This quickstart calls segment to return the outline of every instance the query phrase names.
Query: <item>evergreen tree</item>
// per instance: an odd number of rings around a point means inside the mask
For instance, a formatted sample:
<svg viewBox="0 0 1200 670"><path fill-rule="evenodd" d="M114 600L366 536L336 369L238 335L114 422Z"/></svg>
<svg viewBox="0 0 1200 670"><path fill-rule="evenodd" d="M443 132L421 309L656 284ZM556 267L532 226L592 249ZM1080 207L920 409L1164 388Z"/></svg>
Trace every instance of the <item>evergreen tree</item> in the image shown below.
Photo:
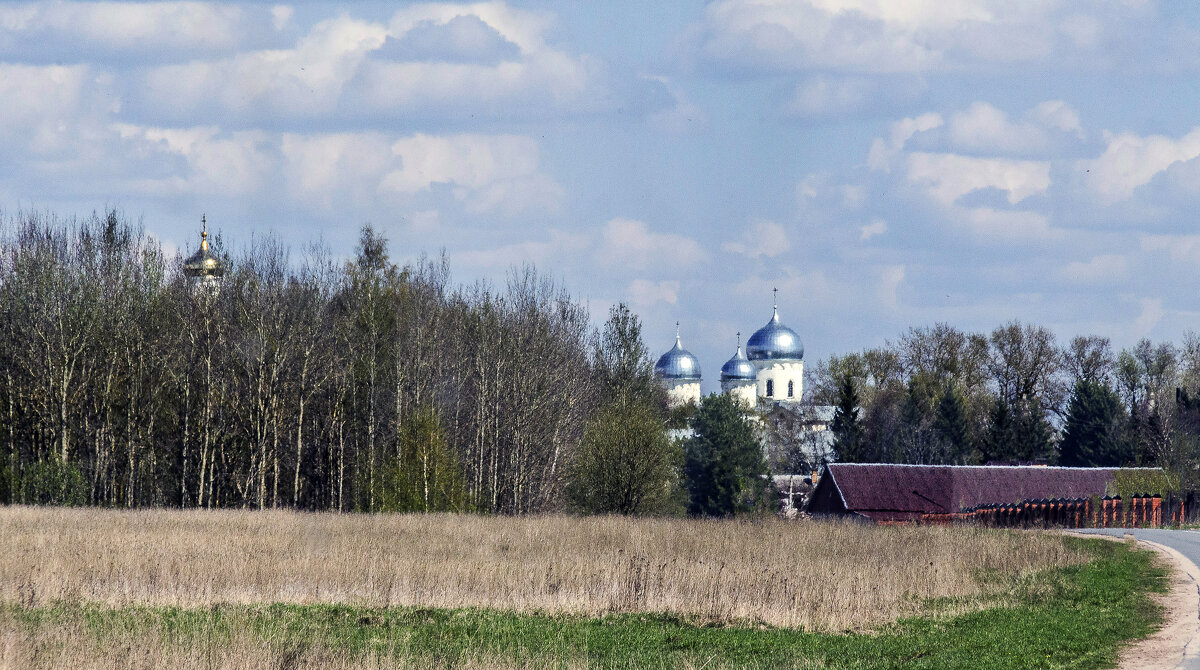
<svg viewBox="0 0 1200 670"><path fill-rule="evenodd" d="M691 419L695 435L685 442L685 472L689 514L701 516L726 516L769 509L772 502L768 495L770 488L765 460L754 430L738 402L728 394L718 393L704 398Z"/></svg>
<svg viewBox="0 0 1200 670"><path fill-rule="evenodd" d="M1013 417L1008 404L1002 399L997 399L989 416L988 431L981 448L983 463L995 461L1008 460L1013 457L1012 449L1013 433Z"/></svg>
<svg viewBox="0 0 1200 670"><path fill-rule="evenodd" d="M1076 384L1070 404L1060 452L1060 464L1070 466L1120 466L1129 462L1133 455L1120 435L1123 409L1120 400L1110 388L1096 381L1084 380Z"/></svg>
<svg viewBox="0 0 1200 670"><path fill-rule="evenodd" d="M1133 458L1140 463L1158 463L1163 452L1171 449L1172 431L1168 429L1157 407L1148 408L1143 406L1132 411L1126 430L1126 438Z"/></svg>
<svg viewBox="0 0 1200 670"><path fill-rule="evenodd" d="M904 399L901 405L901 419L904 424L911 429L920 430L926 426L926 410L923 391L920 384L913 380L908 384Z"/></svg>
<svg viewBox="0 0 1200 670"><path fill-rule="evenodd" d="M859 417L859 399L853 378L848 374L844 374L839 381L838 400L830 429L834 437L833 446L839 461L851 463L870 461L867 447Z"/></svg>
<svg viewBox="0 0 1200 670"><path fill-rule="evenodd" d="M885 452L876 447L875 453L888 454L888 460L897 463L922 464L941 464L952 462L952 455L950 445L936 428L937 408L929 391L929 384L920 378L910 380L900 412L900 425L891 442L889 450Z"/></svg>
<svg viewBox="0 0 1200 670"><path fill-rule="evenodd" d="M1049 459L1053 454L1053 430L1047 421L1039 404L1035 400L1011 405L999 398L993 408L988 434L982 449L984 461L1029 462Z"/></svg>
<svg viewBox="0 0 1200 670"><path fill-rule="evenodd" d="M1039 403L1035 401L1020 404L1013 427L1011 450L1018 461L1031 462L1050 459L1054 456L1053 429L1047 421Z"/></svg>
<svg viewBox="0 0 1200 670"><path fill-rule="evenodd" d="M933 427L935 431L950 449L948 454L950 462L961 463L966 461L971 451L971 445L964 404L962 398L954 390L952 386L946 385L939 399Z"/></svg>

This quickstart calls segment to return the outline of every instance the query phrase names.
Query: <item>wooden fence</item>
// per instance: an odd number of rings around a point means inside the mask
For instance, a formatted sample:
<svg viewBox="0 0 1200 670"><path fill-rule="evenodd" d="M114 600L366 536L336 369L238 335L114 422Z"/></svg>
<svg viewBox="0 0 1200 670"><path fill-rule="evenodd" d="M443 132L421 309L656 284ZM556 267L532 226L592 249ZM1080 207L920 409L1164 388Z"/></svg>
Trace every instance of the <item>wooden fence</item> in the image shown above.
<svg viewBox="0 0 1200 670"><path fill-rule="evenodd" d="M1191 497L1151 495L1146 494L1123 499L1119 496L1098 498L1048 499L1025 500L1014 504L993 504L983 505L948 514L926 514L921 517L920 523L939 525L962 524L1011 528L1109 528L1157 528L1165 526L1177 526L1194 520L1197 510L1193 510Z"/></svg>

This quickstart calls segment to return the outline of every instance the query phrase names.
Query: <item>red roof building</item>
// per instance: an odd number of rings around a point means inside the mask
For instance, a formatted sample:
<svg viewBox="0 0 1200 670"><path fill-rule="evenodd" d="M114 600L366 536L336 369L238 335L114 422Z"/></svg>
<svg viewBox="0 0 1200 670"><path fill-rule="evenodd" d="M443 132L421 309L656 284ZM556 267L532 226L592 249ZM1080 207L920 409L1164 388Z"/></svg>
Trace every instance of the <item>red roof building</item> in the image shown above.
<svg viewBox="0 0 1200 670"><path fill-rule="evenodd" d="M878 522L913 521L929 514L947 514L984 504L1011 504L1031 499L1080 498L1106 495L1108 486L1119 468L1096 468L1029 466L973 466L830 463L811 496L807 512L817 515L856 515Z"/></svg>

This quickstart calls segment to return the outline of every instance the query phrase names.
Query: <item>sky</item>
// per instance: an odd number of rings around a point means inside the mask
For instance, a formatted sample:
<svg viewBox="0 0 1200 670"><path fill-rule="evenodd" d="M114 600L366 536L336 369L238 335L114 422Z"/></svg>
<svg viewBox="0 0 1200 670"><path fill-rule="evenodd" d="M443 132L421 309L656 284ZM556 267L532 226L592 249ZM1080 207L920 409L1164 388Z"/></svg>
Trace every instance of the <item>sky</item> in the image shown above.
<svg viewBox="0 0 1200 670"><path fill-rule="evenodd" d="M1179 341L1186 330L1200 330L1200 225L1200 10L1194 3L1145 1L873 0L559 1L466 3L0 3L0 210L49 212L68 217L116 207L171 249L194 250L202 214L234 249L261 235L279 235L297 252L315 239L347 258L366 222L387 236L395 262L447 252L456 282L503 281L512 267L530 263L565 286L602 323L611 304L625 302L643 319L647 344L656 356L672 346L676 320L685 346L700 358L709 392L736 344L770 319L774 287L782 320L801 335L809 362L895 340L906 328L941 322L981 333L1014 319L1051 327L1063 341L1081 333L1108 336L1119 349L1144 338Z"/></svg>

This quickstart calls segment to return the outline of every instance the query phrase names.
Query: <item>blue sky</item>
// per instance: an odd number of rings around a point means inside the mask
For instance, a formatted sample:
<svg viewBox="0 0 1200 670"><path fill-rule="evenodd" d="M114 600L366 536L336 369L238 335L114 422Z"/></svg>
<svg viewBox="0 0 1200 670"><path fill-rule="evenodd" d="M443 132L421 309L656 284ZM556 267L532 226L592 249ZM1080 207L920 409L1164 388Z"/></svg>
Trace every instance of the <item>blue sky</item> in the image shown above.
<svg viewBox="0 0 1200 670"><path fill-rule="evenodd" d="M746 336L769 319L772 287L779 287L781 316L805 339L808 361L881 343L910 327L943 322L983 332L1012 318L1047 325L1060 335L1105 334L1120 348L1143 338L1178 340L1200 324L1196 269L1200 262L1200 13L1192 3L893 0L732 0L662 3L580 1L464 4L340 3L43 3L0 6L0 207L81 215L115 205L172 248L191 249L201 213L235 245L271 232L300 245L319 236L337 256L351 253L359 227L369 221L388 235L396 261L447 250L457 281L502 280L508 268L528 261L560 280L602 320L609 304L626 301L643 317L650 348L665 351L680 320L685 344L702 359L710 390L739 330Z"/></svg>

